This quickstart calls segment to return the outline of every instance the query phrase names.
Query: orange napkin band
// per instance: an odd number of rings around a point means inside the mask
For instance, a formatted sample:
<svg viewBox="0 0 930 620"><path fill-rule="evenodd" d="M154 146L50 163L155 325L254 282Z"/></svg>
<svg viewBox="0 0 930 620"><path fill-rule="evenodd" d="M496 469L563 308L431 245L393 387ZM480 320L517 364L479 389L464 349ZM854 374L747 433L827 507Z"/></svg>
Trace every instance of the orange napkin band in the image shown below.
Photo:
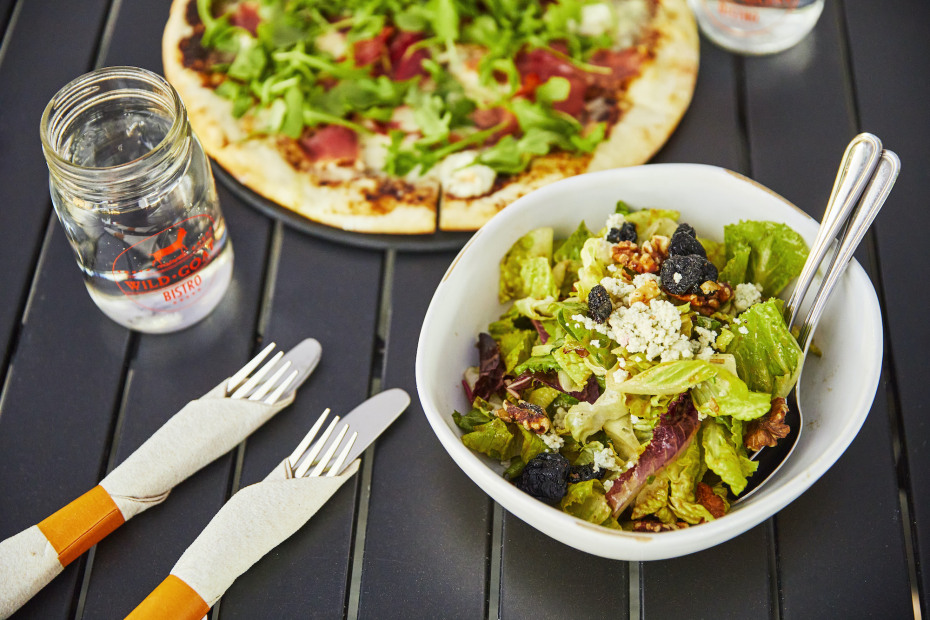
<svg viewBox="0 0 930 620"><path fill-rule="evenodd" d="M162 620L168 618L175 620L199 620L207 614L210 608L197 592L181 579L174 575L170 575L139 604L126 618L126 620Z"/></svg>
<svg viewBox="0 0 930 620"><path fill-rule="evenodd" d="M123 515L105 489L98 485L39 523L38 527L58 554L58 559L62 566L67 566L90 548L124 523Z"/></svg>

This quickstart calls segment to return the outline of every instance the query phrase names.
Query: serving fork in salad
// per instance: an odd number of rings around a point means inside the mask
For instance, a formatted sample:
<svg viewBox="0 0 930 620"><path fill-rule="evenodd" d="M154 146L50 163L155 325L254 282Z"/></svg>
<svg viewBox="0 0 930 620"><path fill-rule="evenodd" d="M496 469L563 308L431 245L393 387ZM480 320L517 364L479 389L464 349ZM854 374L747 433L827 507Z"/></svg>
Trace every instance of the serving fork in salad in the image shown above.
<svg viewBox="0 0 930 620"><path fill-rule="evenodd" d="M894 152L884 149L879 138L868 132L856 136L847 146L818 232L794 289L784 308L784 316L790 330L799 325L798 342L802 352L801 371L788 397L789 405L786 416L792 431L774 447L757 451L752 458L759 462L759 468L750 479L746 489L734 503L741 502L757 491L781 466L790 456L800 437L803 427L800 388L804 362L811 345L813 335L834 289L867 231L887 199L900 171L900 160ZM837 247L832 254L814 296L808 304L804 303L817 275L833 245Z"/></svg>

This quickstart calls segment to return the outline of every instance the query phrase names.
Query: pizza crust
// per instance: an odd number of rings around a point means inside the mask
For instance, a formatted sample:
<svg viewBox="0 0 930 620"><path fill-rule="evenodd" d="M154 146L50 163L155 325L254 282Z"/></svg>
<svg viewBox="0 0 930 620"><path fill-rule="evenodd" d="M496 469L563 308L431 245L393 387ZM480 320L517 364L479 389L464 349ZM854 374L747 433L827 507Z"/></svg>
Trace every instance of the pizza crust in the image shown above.
<svg viewBox="0 0 930 620"><path fill-rule="evenodd" d="M661 0L652 26L661 38L656 47L654 61L646 64L640 76L633 81L623 100L626 108L620 120L612 129L608 140L598 146L588 167L590 172L645 163L663 146L679 123L690 103L696 84L699 60L699 41L696 24L685 0Z"/></svg>
<svg viewBox="0 0 930 620"><path fill-rule="evenodd" d="M656 14L650 26L660 35L652 62L644 64L641 74L632 81L622 100L623 113L620 119L612 128L608 139L599 145L591 157L560 154L551 155L535 160L528 171L514 177L504 187L484 196L466 199L445 195L441 199L439 223L442 230L475 230L511 202L546 184L581 173L646 163L665 143L689 106L696 82L699 58L699 42L696 25L685 0L659 0Z"/></svg>
<svg viewBox="0 0 930 620"><path fill-rule="evenodd" d="M243 185L270 200L316 222L352 231L367 233L412 234L434 233L436 229L436 212L439 199L439 182L429 178L411 182L342 167L328 175L297 169L289 163L273 137L250 137L232 113L232 103L202 84L202 75L183 66L179 43L194 32L186 18L188 0L173 0L162 43L162 51L165 76L176 89L185 103L191 125L209 155Z"/></svg>

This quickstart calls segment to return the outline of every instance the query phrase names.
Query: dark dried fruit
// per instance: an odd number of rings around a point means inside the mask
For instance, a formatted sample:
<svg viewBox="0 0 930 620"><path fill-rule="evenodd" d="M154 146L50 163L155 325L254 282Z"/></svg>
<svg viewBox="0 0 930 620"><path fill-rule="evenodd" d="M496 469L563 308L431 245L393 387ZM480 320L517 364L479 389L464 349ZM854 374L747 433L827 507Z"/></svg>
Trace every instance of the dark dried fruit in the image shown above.
<svg viewBox="0 0 930 620"><path fill-rule="evenodd" d="M693 227L686 223L680 223L676 229L674 234L678 234L679 232L683 232L696 239L696 232Z"/></svg>
<svg viewBox="0 0 930 620"><path fill-rule="evenodd" d="M620 230L620 241L629 241L635 243L637 240L637 230L635 224L626 220L623 224Z"/></svg>
<svg viewBox="0 0 930 620"><path fill-rule="evenodd" d="M708 260L705 260L703 271L703 281L707 281L716 282L718 277L718 271L716 267L713 263Z"/></svg>
<svg viewBox="0 0 930 620"><path fill-rule="evenodd" d="M701 289L701 284L708 281L715 282L718 276L718 272L715 266L705 258L695 255L671 256L662 263L660 274L662 285L671 295L700 294L705 294Z"/></svg>
<svg viewBox="0 0 930 620"><path fill-rule="evenodd" d="M690 292L698 292L700 284L704 281L704 264L707 260L698 256L687 255L685 256L671 256L662 263L660 274L662 285L667 291L675 295L681 295Z"/></svg>
<svg viewBox="0 0 930 620"><path fill-rule="evenodd" d="M588 316L598 323L604 323L613 311L612 303L609 295L606 290L602 285L598 284L593 287L589 293L588 298Z"/></svg>
<svg viewBox="0 0 930 620"><path fill-rule="evenodd" d="M571 467L569 471L568 478L568 483L576 483L594 479L602 479L605 473L606 473L604 469L595 470L594 464L587 464L585 465L576 465Z"/></svg>
<svg viewBox="0 0 930 620"><path fill-rule="evenodd" d="M526 464L521 477L517 483L517 487L532 496L547 503L553 504L562 499L567 491L568 478L570 467L569 461L562 454L544 452L532 459Z"/></svg>
<svg viewBox="0 0 930 620"><path fill-rule="evenodd" d="M607 235L607 241L614 243L618 243L622 241L627 241L636 243L637 239L637 231L635 225L631 222L625 221L620 228L611 228Z"/></svg>
<svg viewBox="0 0 930 620"><path fill-rule="evenodd" d="M698 240L679 227L671 238L669 245L669 256L698 255L706 258L706 250Z"/></svg>

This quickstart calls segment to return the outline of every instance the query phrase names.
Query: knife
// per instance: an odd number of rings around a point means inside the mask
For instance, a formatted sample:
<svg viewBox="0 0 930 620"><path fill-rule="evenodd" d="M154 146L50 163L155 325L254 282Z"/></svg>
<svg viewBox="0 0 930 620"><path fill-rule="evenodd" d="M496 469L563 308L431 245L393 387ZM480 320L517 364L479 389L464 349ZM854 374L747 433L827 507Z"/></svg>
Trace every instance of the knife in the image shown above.
<svg viewBox="0 0 930 620"><path fill-rule="evenodd" d="M344 461L345 465L338 473L342 472L377 439L380 434L397 419L410 403L410 397L404 389L394 388L379 393L362 402L349 413L342 420L357 436ZM289 457L285 459L269 473L265 480L286 479L291 477L301 455L312 451L311 445L301 442ZM325 413L317 423L322 424ZM312 431L309 435L316 435Z"/></svg>

